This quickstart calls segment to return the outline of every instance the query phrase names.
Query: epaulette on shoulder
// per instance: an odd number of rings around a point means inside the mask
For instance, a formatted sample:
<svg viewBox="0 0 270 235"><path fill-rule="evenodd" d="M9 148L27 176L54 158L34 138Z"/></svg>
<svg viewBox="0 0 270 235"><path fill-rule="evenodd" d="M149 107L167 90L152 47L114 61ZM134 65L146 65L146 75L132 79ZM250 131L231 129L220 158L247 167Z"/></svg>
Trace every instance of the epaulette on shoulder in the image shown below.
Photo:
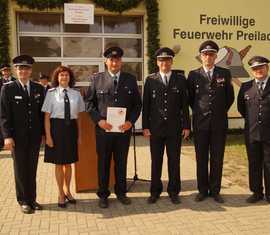
<svg viewBox="0 0 270 235"><path fill-rule="evenodd" d="M153 74L149 74L148 77L151 78L155 78L157 75L157 73L151 73Z"/></svg>
<svg viewBox="0 0 270 235"><path fill-rule="evenodd" d="M251 84L253 83L254 79L249 79L251 80L243 81L242 80L242 85Z"/></svg>
<svg viewBox="0 0 270 235"><path fill-rule="evenodd" d="M101 76L103 76L101 75L105 73L103 72L95 72L97 73L93 73L90 77L91 79L98 78Z"/></svg>
<svg viewBox="0 0 270 235"><path fill-rule="evenodd" d="M10 81L3 84L4 85L8 85L14 83L14 81Z"/></svg>
<svg viewBox="0 0 270 235"><path fill-rule="evenodd" d="M78 87L75 87L71 88L72 91L80 93L80 88Z"/></svg>
<svg viewBox="0 0 270 235"><path fill-rule="evenodd" d="M95 74L94 72L92 76L98 76L104 74L104 72L96 72Z"/></svg>
<svg viewBox="0 0 270 235"><path fill-rule="evenodd" d="M185 71L183 70L173 70L177 75L181 76L185 76Z"/></svg>
<svg viewBox="0 0 270 235"><path fill-rule="evenodd" d="M55 90L56 90L55 86L54 88L51 88L47 91L51 92Z"/></svg>

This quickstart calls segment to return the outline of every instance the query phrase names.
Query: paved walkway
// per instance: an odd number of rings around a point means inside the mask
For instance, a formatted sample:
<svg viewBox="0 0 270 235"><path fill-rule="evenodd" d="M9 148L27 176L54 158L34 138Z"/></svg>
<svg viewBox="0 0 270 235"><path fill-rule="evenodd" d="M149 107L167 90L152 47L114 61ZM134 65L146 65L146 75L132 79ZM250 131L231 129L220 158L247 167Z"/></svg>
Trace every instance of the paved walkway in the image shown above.
<svg viewBox="0 0 270 235"><path fill-rule="evenodd" d="M0 234L124 234L201 234L270 234L270 206L264 202L253 205L246 204L245 199L249 193L248 190L233 185L225 179L223 183L223 193L227 203L222 205L215 203L211 198L201 203L193 202L196 191L195 166L193 148L184 146L181 164L182 186L182 204L176 206L171 204L165 192L156 205L147 205L147 201L149 184L144 182L137 182L129 194L133 203L129 206L123 206L112 196L110 208L105 210L98 207L95 193L80 193L75 195L78 200L77 206L69 205L66 210L57 208L57 190L54 177L54 169L52 165L44 164L41 157L38 170L38 201L44 205L45 209L32 215L25 215L21 213L15 199L12 158L0 154ZM150 178L150 158L147 143L138 137L137 157L138 161L138 175L142 178ZM133 176L133 151L130 151L128 168L129 176ZM163 178L166 185L167 175L166 160L164 160Z"/></svg>

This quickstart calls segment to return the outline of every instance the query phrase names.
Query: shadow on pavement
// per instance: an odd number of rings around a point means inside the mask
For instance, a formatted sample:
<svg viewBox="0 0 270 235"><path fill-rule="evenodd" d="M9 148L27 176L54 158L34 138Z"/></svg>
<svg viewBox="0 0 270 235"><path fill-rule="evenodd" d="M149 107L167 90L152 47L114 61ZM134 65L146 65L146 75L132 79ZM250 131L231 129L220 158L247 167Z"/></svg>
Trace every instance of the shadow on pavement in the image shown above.
<svg viewBox="0 0 270 235"><path fill-rule="evenodd" d="M127 188L131 187L129 191L130 192L149 192L150 188L150 180L142 178L143 181L140 181L142 180L134 181L132 179L128 179L127 184ZM192 179L193 180L182 180L181 183L181 191L183 192L197 190L197 181ZM166 193L168 181L167 180L163 180L163 191L165 191ZM148 180L146 181L143 180Z"/></svg>
<svg viewBox="0 0 270 235"><path fill-rule="evenodd" d="M77 205L68 205L68 207L64 209L58 208L56 203L50 204L43 204L44 210L55 211L66 211L67 213L72 212L95 214L100 214L104 218L111 218L122 217L131 215L135 215L161 213L165 213L174 211L179 210L186 210L206 212L223 212L227 210L226 207L236 207L234 208L244 207L265 206L266 202L263 201L255 204L249 204L244 201L248 195L242 194L231 194L223 195L226 203L222 204L216 203L213 199L209 197L205 201L201 202L194 202L195 194L188 195L181 196L182 203L178 205L172 204L168 196L161 196L161 197L156 204L148 205L147 202L147 197L130 197L132 201L132 204L127 206L121 204L114 198L109 198L110 207L106 209L102 209L98 207L98 199L89 199L77 200Z"/></svg>

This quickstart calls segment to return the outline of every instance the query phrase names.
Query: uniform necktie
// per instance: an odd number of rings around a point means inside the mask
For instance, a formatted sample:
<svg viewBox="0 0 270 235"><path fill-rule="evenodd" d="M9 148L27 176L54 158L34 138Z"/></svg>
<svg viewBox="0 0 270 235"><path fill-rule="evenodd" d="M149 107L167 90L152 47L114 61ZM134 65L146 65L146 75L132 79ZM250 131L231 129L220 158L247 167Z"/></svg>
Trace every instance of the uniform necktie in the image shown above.
<svg viewBox="0 0 270 235"><path fill-rule="evenodd" d="M29 96L29 93L27 87L27 85L24 85L24 92L28 100Z"/></svg>
<svg viewBox="0 0 270 235"><path fill-rule="evenodd" d="M67 94L67 90L65 89L63 90L64 94L64 113L65 123L66 125L70 125L70 102L69 98Z"/></svg>
<svg viewBox="0 0 270 235"><path fill-rule="evenodd" d="M264 82L257 82L259 94L262 95L263 91L263 88Z"/></svg>
<svg viewBox="0 0 270 235"><path fill-rule="evenodd" d="M210 70L209 72L208 70L207 75L208 78L211 82L212 79Z"/></svg>
<svg viewBox="0 0 270 235"><path fill-rule="evenodd" d="M164 80L166 87L168 84L168 79L166 75L164 75Z"/></svg>
<svg viewBox="0 0 270 235"><path fill-rule="evenodd" d="M114 92L117 88L117 83L118 85L117 76L115 76L113 77L114 87Z"/></svg>

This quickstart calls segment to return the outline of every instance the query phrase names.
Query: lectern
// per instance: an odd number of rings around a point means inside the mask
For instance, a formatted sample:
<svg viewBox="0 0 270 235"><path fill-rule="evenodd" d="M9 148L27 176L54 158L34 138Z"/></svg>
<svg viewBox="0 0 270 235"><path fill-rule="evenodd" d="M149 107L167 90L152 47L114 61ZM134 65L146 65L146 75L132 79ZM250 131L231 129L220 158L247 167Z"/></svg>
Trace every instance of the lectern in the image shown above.
<svg viewBox="0 0 270 235"><path fill-rule="evenodd" d="M75 165L75 186L76 192L81 192L86 191L93 190L97 189L98 184L97 163L96 145L95 130L95 126L90 118L88 113L83 113L81 122L82 130L82 143L78 147L79 157L79 161ZM114 181L114 165L112 159L111 166L110 185L113 185Z"/></svg>

